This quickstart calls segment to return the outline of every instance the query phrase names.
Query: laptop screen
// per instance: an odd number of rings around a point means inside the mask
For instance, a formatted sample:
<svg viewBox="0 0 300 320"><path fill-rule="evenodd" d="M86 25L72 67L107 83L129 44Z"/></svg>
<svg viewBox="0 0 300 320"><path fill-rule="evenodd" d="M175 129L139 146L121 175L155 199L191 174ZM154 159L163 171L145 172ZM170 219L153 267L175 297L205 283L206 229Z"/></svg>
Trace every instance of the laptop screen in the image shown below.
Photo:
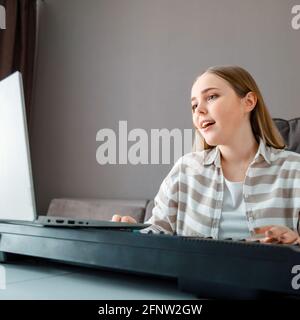
<svg viewBox="0 0 300 320"><path fill-rule="evenodd" d="M24 98L21 73L16 72L0 82L0 220L15 220L32 221L36 219L35 201L32 178L29 146Z"/></svg>

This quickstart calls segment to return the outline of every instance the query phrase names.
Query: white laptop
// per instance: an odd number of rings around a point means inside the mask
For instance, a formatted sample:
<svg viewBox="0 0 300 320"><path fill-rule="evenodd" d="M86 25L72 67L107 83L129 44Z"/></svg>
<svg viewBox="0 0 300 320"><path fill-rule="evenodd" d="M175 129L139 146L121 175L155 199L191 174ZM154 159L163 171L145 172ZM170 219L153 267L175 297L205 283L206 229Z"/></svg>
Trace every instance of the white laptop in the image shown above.
<svg viewBox="0 0 300 320"><path fill-rule="evenodd" d="M144 228L149 225L140 223L133 224L118 222L96 220L74 219L72 218L37 215L32 175L31 164L25 106L21 72L16 72L0 82L0 222L18 223L32 224L40 226L48 225L51 226L68 226L118 228Z"/></svg>

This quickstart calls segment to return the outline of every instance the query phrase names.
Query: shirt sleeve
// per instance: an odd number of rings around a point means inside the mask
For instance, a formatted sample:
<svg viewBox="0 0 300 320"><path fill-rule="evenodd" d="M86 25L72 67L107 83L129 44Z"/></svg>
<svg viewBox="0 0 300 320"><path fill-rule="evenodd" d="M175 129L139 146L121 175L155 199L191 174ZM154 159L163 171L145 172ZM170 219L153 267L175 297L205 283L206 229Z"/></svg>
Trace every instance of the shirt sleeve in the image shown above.
<svg viewBox="0 0 300 320"><path fill-rule="evenodd" d="M178 203L179 179L180 169L180 159L175 165L167 176L163 181L161 185L157 194L154 199L154 207L152 211L152 216L145 223L152 225L144 229L140 230L141 233L148 233L149 231L155 233L159 233L161 232L169 234L175 234L176 232L177 217Z"/></svg>

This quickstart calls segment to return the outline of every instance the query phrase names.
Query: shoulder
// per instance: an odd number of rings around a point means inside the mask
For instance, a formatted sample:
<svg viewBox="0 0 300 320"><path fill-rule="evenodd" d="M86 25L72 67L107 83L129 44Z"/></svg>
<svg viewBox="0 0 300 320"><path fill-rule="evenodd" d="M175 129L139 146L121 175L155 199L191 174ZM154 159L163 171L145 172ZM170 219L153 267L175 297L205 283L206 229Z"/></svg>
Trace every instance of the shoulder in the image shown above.
<svg viewBox="0 0 300 320"><path fill-rule="evenodd" d="M179 158L174 165L171 171L176 172L184 172L188 169L192 169L196 171L201 171L205 169L204 162L204 161L210 153L214 151L214 149L210 149L206 150L198 151L188 153Z"/></svg>
<svg viewBox="0 0 300 320"><path fill-rule="evenodd" d="M270 154L270 158L271 162L273 162L281 159L281 160L299 163L300 165L300 154L295 152L284 149L277 149L272 147L268 147Z"/></svg>
<svg viewBox="0 0 300 320"><path fill-rule="evenodd" d="M182 156L179 160L181 164L188 165L203 165L204 161L205 158L210 151L211 150L205 150L201 151L196 151L188 153Z"/></svg>
<svg viewBox="0 0 300 320"><path fill-rule="evenodd" d="M208 169L204 166L204 160L207 155L211 150L204 150L202 151L191 152L182 156L177 160L172 168L164 179L162 185L166 186L171 189L178 188L178 186L183 180L184 175L186 178L197 175L205 175L209 174L204 172L204 171Z"/></svg>

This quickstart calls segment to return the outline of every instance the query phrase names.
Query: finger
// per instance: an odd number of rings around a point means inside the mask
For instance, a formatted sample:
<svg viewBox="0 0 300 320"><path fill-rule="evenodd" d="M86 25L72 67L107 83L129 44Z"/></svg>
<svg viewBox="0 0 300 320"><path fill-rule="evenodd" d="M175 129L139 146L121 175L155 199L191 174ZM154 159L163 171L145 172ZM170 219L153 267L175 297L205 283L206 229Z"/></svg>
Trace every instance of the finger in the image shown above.
<svg viewBox="0 0 300 320"><path fill-rule="evenodd" d="M277 238L281 236L284 233L290 230L290 229L284 226L269 225L267 226L256 228L254 230L255 234L265 234L266 237Z"/></svg>
<svg viewBox="0 0 300 320"><path fill-rule="evenodd" d="M251 238L247 238L246 241L251 242L270 243L278 243L278 239L277 238L267 237L249 237Z"/></svg>
<svg viewBox="0 0 300 320"><path fill-rule="evenodd" d="M292 232L289 228L282 226L275 226L266 231L266 236L276 238L280 239L279 238L284 234L290 232Z"/></svg>
<svg viewBox="0 0 300 320"><path fill-rule="evenodd" d="M263 237L265 238L257 239L262 243L279 243L279 240L277 238L267 237Z"/></svg>
<svg viewBox="0 0 300 320"><path fill-rule="evenodd" d="M113 215L112 219L110 219L114 222L121 222L121 218L123 218L119 215Z"/></svg>
<svg viewBox="0 0 300 320"><path fill-rule="evenodd" d="M289 232L287 232L282 235L281 236L279 239L281 243L288 244L294 243L296 240L297 242L298 236L295 232L291 231Z"/></svg>
<svg viewBox="0 0 300 320"><path fill-rule="evenodd" d="M255 235L256 234L265 234L265 232L266 232L275 226L273 225L269 225L267 226L260 227L254 228Z"/></svg>
<svg viewBox="0 0 300 320"><path fill-rule="evenodd" d="M121 222L134 223L136 223L136 220L133 218L129 216L123 216L121 220Z"/></svg>

